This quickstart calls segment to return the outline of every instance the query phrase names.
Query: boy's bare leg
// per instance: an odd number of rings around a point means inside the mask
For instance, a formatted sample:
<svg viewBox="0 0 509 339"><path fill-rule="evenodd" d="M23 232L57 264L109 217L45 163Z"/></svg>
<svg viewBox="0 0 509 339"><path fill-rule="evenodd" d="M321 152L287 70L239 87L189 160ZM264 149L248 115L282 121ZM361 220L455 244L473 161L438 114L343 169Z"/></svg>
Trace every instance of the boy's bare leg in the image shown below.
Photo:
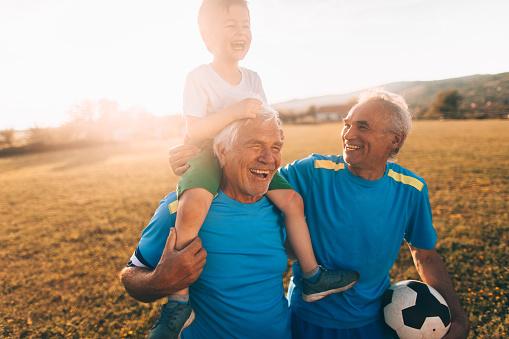
<svg viewBox="0 0 509 339"><path fill-rule="evenodd" d="M197 236L210 207L213 197L211 193L204 189L200 188L194 188L185 191L179 198L175 227L177 232L176 249L181 250ZM168 296L168 302L162 308L159 318L153 326L149 335L149 339L170 338L180 338L180 334L184 328L188 327L192 323L195 318L194 312L189 302L189 287Z"/></svg>
<svg viewBox="0 0 509 339"><path fill-rule="evenodd" d="M324 268L318 265L314 253L307 224L305 220L303 202L301 196L296 192L290 189L279 189L277 190L272 190L267 193L272 202L285 214L285 219L288 238L301 267L303 274L303 283L302 296L305 301L310 302L319 300L331 294L342 292L352 287L359 280L359 275L356 271L342 269L330 270Z"/></svg>
<svg viewBox="0 0 509 339"><path fill-rule="evenodd" d="M318 268L318 264L315 257L311 242L308 226L305 220L303 200L299 194L293 190L289 189L278 189L268 191L267 195L272 202L284 213L288 239L298 260L302 270L305 275L315 272Z"/></svg>
<svg viewBox="0 0 509 339"><path fill-rule="evenodd" d="M177 251L182 249L196 237L205 219L213 199L213 195L205 189L201 188L193 188L185 191L181 196L178 203L175 227L177 231L176 247ZM190 294L188 288L175 292L176 295L186 295Z"/></svg>

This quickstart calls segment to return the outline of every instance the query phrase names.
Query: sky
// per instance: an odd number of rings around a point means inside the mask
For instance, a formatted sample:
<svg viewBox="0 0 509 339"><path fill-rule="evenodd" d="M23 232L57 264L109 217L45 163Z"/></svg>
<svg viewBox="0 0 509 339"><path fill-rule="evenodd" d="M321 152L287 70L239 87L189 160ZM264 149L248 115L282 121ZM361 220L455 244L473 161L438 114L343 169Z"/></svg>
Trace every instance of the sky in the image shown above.
<svg viewBox="0 0 509 339"><path fill-rule="evenodd" d="M83 100L107 99L117 101L122 109L141 108L156 115L177 114L181 108L183 84L187 72L211 59L200 38L196 21L200 0L173 1L163 0L0 0L0 129L56 126L69 119L69 109ZM432 80L476 74L509 72L509 19L509 0L249 0L253 38L251 49L241 65L257 71L261 77L269 102L274 103L297 98L343 93L403 80Z"/></svg>

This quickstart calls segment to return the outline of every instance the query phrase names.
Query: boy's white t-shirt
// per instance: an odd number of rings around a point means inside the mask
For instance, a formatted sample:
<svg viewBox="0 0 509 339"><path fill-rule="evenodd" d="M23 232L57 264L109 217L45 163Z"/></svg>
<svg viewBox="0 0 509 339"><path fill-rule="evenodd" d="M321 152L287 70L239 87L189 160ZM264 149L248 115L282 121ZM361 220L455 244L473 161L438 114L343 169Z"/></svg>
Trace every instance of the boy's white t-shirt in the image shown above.
<svg viewBox="0 0 509 339"><path fill-rule="evenodd" d="M242 67L240 69L242 77L238 85L232 85L219 76L210 63L198 67L189 73L186 80L183 99L183 116L202 117L214 113L228 106L247 98L254 98L259 100L266 105L266 99L260 78L256 72Z"/></svg>

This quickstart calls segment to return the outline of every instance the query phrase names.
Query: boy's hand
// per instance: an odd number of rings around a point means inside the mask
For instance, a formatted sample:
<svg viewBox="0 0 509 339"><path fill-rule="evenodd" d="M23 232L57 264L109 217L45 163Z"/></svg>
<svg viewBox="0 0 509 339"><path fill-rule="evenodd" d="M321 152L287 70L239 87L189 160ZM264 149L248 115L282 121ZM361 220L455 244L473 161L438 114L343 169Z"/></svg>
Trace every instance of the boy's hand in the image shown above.
<svg viewBox="0 0 509 339"><path fill-rule="evenodd" d="M260 114L262 110L262 103L260 100L252 98L248 98L240 101L228 107L228 108L236 119L243 119L256 118L257 114Z"/></svg>
<svg viewBox="0 0 509 339"><path fill-rule="evenodd" d="M175 175L180 176L186 172L189 167L188 162L191 158L195 157L201 150L201 149L196 146L192 145L188 145L180 144L182 145L177 145L169 149L169 162L172 170Z"/></svg>

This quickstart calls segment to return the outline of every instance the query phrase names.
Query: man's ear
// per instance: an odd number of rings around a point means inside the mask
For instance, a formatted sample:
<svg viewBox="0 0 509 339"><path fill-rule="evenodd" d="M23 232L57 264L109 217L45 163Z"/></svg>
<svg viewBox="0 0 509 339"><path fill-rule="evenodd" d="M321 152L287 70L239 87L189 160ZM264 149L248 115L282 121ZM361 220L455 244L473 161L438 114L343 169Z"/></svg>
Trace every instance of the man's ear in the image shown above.
<svg viewBox="0 0 509 339"><path fill-rule="evenodd" d="M393 153L396 154L398 153L402 146L405 139L405 136L401 134L394 133L393 136L392 142L393 150L394 150Z"/></svg>
<svg viewBox="0 0 509 339"><path fill-rule="evenodd" d="M220 168L223 168L225 163L226 151L223 145L214 145L215 153L219 163Z"/></svg>

